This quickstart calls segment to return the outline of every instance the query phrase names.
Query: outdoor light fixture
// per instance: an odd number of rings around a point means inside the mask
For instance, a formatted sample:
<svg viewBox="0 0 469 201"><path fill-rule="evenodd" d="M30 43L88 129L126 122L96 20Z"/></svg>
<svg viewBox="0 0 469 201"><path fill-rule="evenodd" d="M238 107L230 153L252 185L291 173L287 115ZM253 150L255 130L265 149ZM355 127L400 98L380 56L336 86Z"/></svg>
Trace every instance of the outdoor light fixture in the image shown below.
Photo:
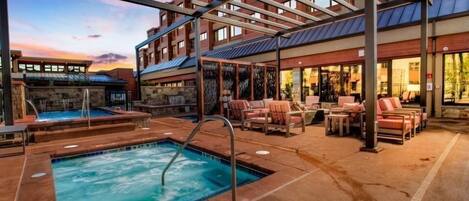
<svg viewBox="0 0 469 201"><path fill-rule="evenodd" d="M79 146L80 145L67 145L63 147L66 149L75 148Z"/></svg>
<svg viewBox="0 0 469 201"><path fill-rule="evenodd" d="M36 173L31 176L31 178L37 178L42 177L48 175L46 173L40 172L38 173Z"/></svg>
<svg viewBox="0 0 469 201"><path fill-rule="evenodd" d="M163 135L173 135L173 133L171 132L167 132L163 133Z"/></svg>
<svg viewBox="0 0 469 201"><path fill-rule="evenodd" d="M265 150L260 150L256 151L256 154L259 155L266 155L270 154L270 152Z"/></svg>

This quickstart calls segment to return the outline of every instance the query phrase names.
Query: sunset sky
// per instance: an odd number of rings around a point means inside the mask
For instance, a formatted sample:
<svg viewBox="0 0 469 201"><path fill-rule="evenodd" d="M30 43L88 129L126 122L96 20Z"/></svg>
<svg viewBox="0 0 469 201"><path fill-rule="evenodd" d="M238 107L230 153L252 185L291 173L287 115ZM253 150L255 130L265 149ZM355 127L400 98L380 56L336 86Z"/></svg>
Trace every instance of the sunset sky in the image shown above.
<svg viewBox="0 0 469 201"><path fill-rule="evenodd" d="M9 0L10 34L11 49L22 51L24 56L30 56L93 60L94 62L90 70L95 71L120 67L131 68L135 66L135 56L134 49L135 45L146 39L146 30L157 25L158 13L156 9L135 5L117 0Z"/></svg>

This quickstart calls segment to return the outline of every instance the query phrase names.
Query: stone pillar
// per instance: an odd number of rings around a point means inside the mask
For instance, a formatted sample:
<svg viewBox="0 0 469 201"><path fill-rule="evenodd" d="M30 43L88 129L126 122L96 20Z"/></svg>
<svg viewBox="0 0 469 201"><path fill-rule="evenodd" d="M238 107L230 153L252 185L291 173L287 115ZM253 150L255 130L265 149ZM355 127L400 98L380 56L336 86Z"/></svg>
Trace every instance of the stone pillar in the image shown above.
<svg viewBox="0 0 469 201"><path fill-rule="evenodd" d="M26 117L26 113L27 109L26 105L25 84L23 81L13 81L12 84L12 93L13 113L13 117L16 121L16 119L21 119Z"/></svg>

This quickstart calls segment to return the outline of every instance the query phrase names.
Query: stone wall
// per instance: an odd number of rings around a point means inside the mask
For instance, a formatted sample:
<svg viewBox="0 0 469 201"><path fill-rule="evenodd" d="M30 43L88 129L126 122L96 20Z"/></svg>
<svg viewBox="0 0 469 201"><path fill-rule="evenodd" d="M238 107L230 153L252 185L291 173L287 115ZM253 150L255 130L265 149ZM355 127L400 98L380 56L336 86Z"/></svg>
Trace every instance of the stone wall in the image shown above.
<svg viewBox="0 0 469 201"><path fill-rule="evenodd" d="M180 96L184 97L185 103L186 104L195 104L196 102L196 91L195 87L170 87L150 86L142 86L142 101L144 104L155 105L155 106L162 105L169 105L169 97L174 96Z"/></svg>
<svg viewBox="0 0 469 201"><path fill-rule="evenodd" d="M20 81L12 81L12 93L13 113L13 119L21 119L25 117L26 115L26 111L25 92L25 86L24 82Z"/></svg>
<svg viewBox="0 0 469 201"><path fill-rule="evenodd" d="M27 98L32 101L35 105L39 112L46 111L56 111L76 109L81 109L82 105L83 97L83 92L85 89L89 89L90 95L90 107L101 107L105 106L105 86L48 86L44 87L40 86L32 86L27 88Z"/></svg>
<svg viewBox="0 0 469 201"><path fill-rule="evenodd" d="M450 118L465 119L469 119L469 107L465 106L442 106L441 109L443 118Z"/></svg>
<svg viewBox="0 0 469 201"><path fill-rule="evenodd" d="M142 101L140 106L136 105L134 109L149 113L153 116L158 116L175 115L184 113L195 112L196 98L196 91L195 87L169 87L147 86L142 86Z"/></svg>

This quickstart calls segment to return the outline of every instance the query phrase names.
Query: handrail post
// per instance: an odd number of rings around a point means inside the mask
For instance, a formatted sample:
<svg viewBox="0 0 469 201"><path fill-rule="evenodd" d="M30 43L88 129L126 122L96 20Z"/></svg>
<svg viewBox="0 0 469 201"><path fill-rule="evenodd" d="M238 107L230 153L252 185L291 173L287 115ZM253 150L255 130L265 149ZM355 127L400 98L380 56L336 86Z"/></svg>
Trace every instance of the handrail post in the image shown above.
<svg viewBox="0 0 469 201"><path fill-rule="evenodd" d="M207 116L202 120L200 121L187 138L183 145L181 145L176 153L164 169L161 176L161 182L163 187L165 184L165 175L167 171L172 164L188 144L192 141L193 137L197 134L204 123L210 120L222 120L227 128L230 135L230 148L231 158L230 156L231 162L231 182L232 196L232 200L235 201L236 199L237 178L236 173L236 162L235 143L235 139L234 130L232 125L229 120L222 116L216 115Z"/></svg>

